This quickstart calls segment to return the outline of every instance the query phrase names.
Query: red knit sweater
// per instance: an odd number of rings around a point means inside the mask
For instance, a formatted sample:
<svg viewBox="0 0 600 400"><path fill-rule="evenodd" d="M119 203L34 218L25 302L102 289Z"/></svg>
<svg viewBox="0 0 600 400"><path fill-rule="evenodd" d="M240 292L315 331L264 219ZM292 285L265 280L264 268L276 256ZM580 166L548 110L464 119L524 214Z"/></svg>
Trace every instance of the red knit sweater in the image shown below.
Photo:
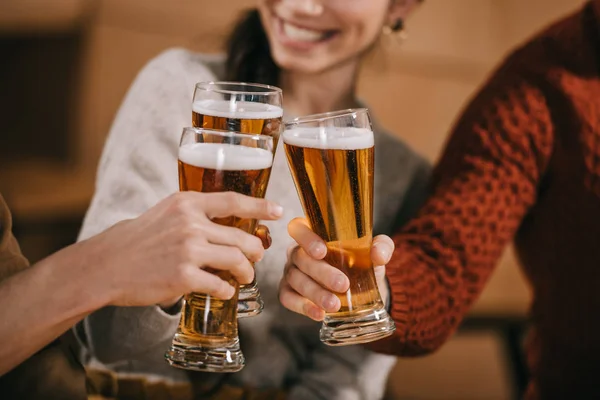
<svg viewBox="0 0 600 400"><path fill-rule="evenodd" d="M600 399L600 0L585 5L581 11L558 22L514 52L495 73L466 109L456 125L434 173L432 195L417 217L395 236L396 250L387 271L392 293L392 315L398 328L395 336L372 345L377 350L401 356L417 355L435 350L454 332L469 307L480 293L507 243L513 239L522 266L533 288L534 296L531 312L534 335L527 348L533 380L527 398L560 399Z"/></svg>

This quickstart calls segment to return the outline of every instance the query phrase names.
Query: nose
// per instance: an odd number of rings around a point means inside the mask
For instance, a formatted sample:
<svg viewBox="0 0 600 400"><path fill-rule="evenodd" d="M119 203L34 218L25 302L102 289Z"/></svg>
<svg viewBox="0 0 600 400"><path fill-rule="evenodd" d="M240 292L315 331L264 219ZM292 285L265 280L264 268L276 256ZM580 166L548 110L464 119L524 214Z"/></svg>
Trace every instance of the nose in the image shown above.
<svg viewBox="0 0 600 400"><path fill-rule="evenodd" d="M302 13L313 16L317 16L322 14L324 10L322 3L318 0L282 0L289 7L293 8L296 12Z"/></svg>

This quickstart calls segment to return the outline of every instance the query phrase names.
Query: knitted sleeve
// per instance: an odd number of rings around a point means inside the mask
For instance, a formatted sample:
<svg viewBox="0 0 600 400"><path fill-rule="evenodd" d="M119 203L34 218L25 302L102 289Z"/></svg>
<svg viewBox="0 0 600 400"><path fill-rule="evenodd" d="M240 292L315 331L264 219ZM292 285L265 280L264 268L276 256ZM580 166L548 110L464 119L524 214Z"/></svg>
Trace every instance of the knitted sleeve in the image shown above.
<svg viewBox="0 0 600 400"><path fill-rule="evenodd" d="M480 293L508 241L512 238L536 199L538 186L546 168L553 146L553 126L544 95L519 69L514 60L510 60L491 79L471 102L454 128L443 154L434 171L432 194L415 219L408 223L394 238L396 249L387 268L387 274L392 294L391 314L396 323L397 331L391 338L373 344L372 348L378 351L407 356L423 354L437 349L456 329L465 313Z"/></svg>

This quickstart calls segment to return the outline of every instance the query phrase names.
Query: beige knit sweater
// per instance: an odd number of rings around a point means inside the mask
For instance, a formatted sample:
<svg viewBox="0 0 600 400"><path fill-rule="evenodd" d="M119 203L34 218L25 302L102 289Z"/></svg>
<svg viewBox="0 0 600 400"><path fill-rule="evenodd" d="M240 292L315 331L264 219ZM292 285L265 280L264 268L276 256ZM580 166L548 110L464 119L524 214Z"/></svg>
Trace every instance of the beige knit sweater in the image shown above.
<svg viewBox="0 0 600 400"><path fill-rule="evenodd" d="M392 357L375 354L359 346L343 347L329 347L320 343L318 333L320 324L285 310L278 302L277 289L286 259L286 250L291 242L286 229L287 222L294 217L303 215L285 159L283 149L278 148L267 196L285 208L284 217L278 222L268 224L274 243L257 267L257 277L266 308L260 316L240 320L240 336L247 364L242 371L223 378L233 385L246 385L264 388L287 388L290 399L373 400L382 398L388 374L395 361ZM80 240L101 232L118 221L137 216L162 199L178 190L177 167L177 149L182 127L191 125L191 101L195 82L219 79L223 66L222 58L196 54L180 49L173 49L160 54L143 69L132 85L114 121L98 170L96 192L81 231ZM143 373L178 380L189 379L190 375L167 365L163 359L179 320L179 315L170 315L155 306L131 308L107 307L86 318L76 329L87 348L87 356L95 363L99 362L116 371ZM375 233L388 233L412 215L424 197L429 165L397 139L376 129ZM208 381L219 379L216 374L196 375Z"/></svg>

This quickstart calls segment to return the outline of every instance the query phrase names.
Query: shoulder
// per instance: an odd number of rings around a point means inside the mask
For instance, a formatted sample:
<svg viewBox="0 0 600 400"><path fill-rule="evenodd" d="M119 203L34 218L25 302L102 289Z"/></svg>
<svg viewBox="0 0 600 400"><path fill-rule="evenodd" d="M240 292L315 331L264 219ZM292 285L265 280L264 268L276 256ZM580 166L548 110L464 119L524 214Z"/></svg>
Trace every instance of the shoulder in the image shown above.
<svg viewBox="0 0 600 400"><path fill-rule="evenodd" d="M220 55L210 55L193 52L183 48L171 48L162 52L148 62L141 71L137 78L150 78L154 79L164 77L172 77L178 80L198 82L204 80L218 80L221 72L224 68L224 57Z"/></svg>
<svg viewBox="0 0 600 400"><path fill-rule="evenodd" d="M381 160L378 163L387 169L388 166L401 165L408 168L408 171L424 170L427 171L431 169L431 164L427 159L417 152L398 135L391 132L377 125L374 125L375 143L377 155L376 160Z"/></svg>
<svg viewBox="0 0 600 400"><path fill-rule="evenodd" d="M416 169L429 169L431 166L430 162L412 148L398 135L391 132L381 125L374 114L371 112L372 127L374 134L375 150L377 154L376 159L377 166L383 166L386 170L389 165L396 165L409 166ZM359 104L363 107L368 108L368 105L359 99Z"/></svg>
<svg viewBox="0 0 600 400"><path fill-rule="evenodd" d="M532 37L513 53L511 60L521 57L530 62L540 59L553 66L558 64L566 68L589 66L591 57L596 58L596 41L598 34L598 17L596 8L600 9L600 2L588 3L580 9L552 23Z"/></svg>
<svg viewBox="0 0 600 400"><path fill-rule="evenodd" d="M374 126L375 142L378 147L382 150L389 150L411 157L415 157L420 158L420 155L413 150L401 137L379 126Z"/></svg>
<svg viewBox="0 0 600 400"><path fill-rule="evenodd" d="M599 25L600 2L592 2L585 5L580 9L552 23L512 50L490 77L488 86L499 85L503 88L523 88L532 91L544 91L547 86L557 86L564 77L598 76L597 72L599 61L596 47Z"/></svg>

